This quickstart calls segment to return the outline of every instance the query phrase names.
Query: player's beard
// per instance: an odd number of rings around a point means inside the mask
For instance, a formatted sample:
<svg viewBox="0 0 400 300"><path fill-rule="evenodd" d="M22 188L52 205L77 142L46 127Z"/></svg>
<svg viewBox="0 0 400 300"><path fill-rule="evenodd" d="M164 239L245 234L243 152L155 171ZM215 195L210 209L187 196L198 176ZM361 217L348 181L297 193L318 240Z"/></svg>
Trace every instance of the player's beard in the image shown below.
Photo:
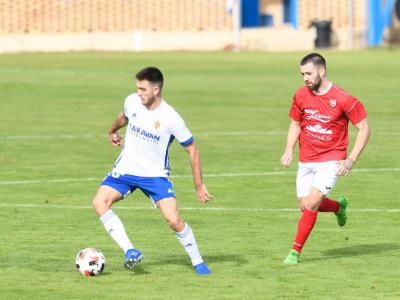
<svg viewBox="0 0 400 300"><path fill-rule="evenodd" d="M322 78L320 77L316 78L316 79L315 83L313 83L309 86L308 84L307 87L308 89L314 91L318 91L320 87L322 82Z"/></svg>
<svg viewBox="0 0 400 300"><path fill-rule="evenodd" d="M142 99L142 104L147 107L150 108L156 100L156 98L154 95L150 97L146 100L148 101L145 100L144 102Z"/></svg>

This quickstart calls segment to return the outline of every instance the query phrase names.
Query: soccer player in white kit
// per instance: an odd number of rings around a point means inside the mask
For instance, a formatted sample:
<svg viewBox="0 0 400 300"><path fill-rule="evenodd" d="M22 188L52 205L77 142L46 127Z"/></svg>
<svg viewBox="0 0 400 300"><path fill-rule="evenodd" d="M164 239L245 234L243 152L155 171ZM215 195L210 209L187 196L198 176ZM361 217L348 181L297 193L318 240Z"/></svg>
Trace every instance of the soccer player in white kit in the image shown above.
<svg viewBox="0 0 400 300"><path fill-rule="evenodd" d="M134 247L127 235L120 219L111 208L114 203L124 198L138 188L158 207L171 228L176 234L177 238L188 254L197 274L202 275L212 273L207 265L203 262L192 229L181 217L177 205L172 183L168 179L170 172L168 153L169 148L174 139L177 139L187 152L189 156L198 200L204 204L213 198L203 183L199 151L190 132L179 114L162 98L163 76L160 70L154 67L148 67L143 69L136 74L137 93L132 94L127 97L124 104L124 110L119 114L109 131L109 142L114 146L123 146L121 153L114 166L113 170L103 181L92 202L96 212L107 231L125 253L124 266L131 269L143 259L142 253ZM119 129L127 126L126 135L124 143L118 132Z"/></svg>

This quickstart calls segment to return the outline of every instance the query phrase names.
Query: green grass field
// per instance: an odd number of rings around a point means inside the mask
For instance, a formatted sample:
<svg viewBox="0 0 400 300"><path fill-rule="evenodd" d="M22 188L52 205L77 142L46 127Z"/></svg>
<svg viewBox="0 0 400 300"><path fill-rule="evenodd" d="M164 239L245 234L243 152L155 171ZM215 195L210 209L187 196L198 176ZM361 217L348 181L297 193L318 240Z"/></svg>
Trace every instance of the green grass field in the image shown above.
<svg viewBox="0 0 400 300"><path fill-rule="evenodd" d="M330 79L362 100L369 113L372 138L350 176L341 179L331 195L335 197L345 193L350 199L348 225L340 229L333 214L319 214L317 224L303 252L301 265L288 267L282 264L292 244L300 214L296 211L295 188L296 163L284 170L278 162L284 148L289 120L287 116L293 94L303 83L299 73L298 61L306 53L151 53L147 54L109 53L26 54L0 55L0 111L1 115L0 144L0 299L399 299L400 210L399 103L400 51L374 50L358 52L324 52L328 62L328 74ZM194 230L204 259L214 271L209 277L196 276L184 251L159 213L139 191L114 207L134 243L147 257L135 273L122 268L123 253L105 231L90 205L99 182L111 168L120 151L107 143L107 129L122 108L124 98L135 89L134 73L147 65L156 65L162 69L166 78L164 96L185 119L201 150L205 182L216 200L204 206L196 201L187 154L175 143L171 150L173 180L182 214ZM99 277L87 278L78 274L74 267L76 253L87 246L102 249L107 261L105 272Z"/></svg>

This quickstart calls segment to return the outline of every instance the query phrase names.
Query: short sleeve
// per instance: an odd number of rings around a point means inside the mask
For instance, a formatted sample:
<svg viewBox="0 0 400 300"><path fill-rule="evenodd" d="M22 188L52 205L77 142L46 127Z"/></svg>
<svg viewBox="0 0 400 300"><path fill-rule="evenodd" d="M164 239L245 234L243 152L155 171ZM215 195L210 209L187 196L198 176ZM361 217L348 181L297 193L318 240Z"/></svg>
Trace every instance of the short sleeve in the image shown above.
<svg viewBox="0 0 400 300"><path fill-rule="evenodd" d="M299 106L298 104L298 100L296 95L294 95L291 107L289 113L289 117L291 118L297 122L301 122L302 118L302 111Z"/></svg>
<svg viewBox="0 0 400 300"><path fill-rule="evenodd" d="M176 115L170 129L171 130L171 134L177 139L182 146L185 146L191 144L194 140L192 135L181 116L177 113L176 114Z"/></svg>
<svg viewBox="0 0 400 300"><path fill-rule="evenodd" d="M124 105L123 112L126 118L129 119L129 106L128 104L129 100L129 96L127 97L126 98L124 102Z"/></svg>
<svg viewBox="0 0 400 300"><path fill-rule="evenodd" d="M343 110L346 115L352 124L356 124L358 123L367 117L367 113L364 107L360 101L356 98L352 96L348 96L350 97L347 97L343 106Z"/></svg>
<svg viewBox="0 0 400 300"><path fill-rule="evenodd" d="M140 98L137 93L133 93L129 95L125 98L125 100L123 110L123 112L126 118L129 119L133 116L135 116L138 109L138 105L141 105L141 101Z"/></svg>

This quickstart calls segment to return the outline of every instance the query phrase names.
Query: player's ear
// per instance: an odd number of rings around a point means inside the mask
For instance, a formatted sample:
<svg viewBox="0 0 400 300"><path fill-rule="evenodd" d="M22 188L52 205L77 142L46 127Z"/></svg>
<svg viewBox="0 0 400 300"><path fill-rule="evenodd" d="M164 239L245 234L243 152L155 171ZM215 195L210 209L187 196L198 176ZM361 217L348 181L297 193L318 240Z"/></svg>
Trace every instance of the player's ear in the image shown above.
<svg viewBox="0 0 400 300"><path fill-rule="evenodd" d="M320 67L319 69L319 73L320 77L325 77L326 73L326 71L324 67Z"/></svg>
<svg viewBox="0 0 400 300"><path fill-rule="evenodd" d="M154 89L153 90L155 95L160 95L161 93L161 89L159 85L154 85Z"/></svg>

